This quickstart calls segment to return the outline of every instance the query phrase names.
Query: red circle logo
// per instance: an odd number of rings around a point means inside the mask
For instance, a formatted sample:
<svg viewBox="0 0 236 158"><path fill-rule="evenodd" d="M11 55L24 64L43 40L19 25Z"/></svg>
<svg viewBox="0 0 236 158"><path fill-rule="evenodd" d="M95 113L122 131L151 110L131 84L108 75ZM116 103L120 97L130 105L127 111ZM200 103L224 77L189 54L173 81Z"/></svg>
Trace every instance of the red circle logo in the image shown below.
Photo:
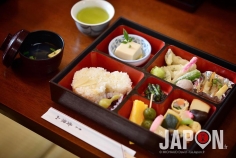
<svg viewBox="0 0 236 158"><path fill-rule="evenodd" d="M206 144L209 140L209 134L207 132L203 131L202 131L198 133L197 136L197 141L202 144Z"/></svg>

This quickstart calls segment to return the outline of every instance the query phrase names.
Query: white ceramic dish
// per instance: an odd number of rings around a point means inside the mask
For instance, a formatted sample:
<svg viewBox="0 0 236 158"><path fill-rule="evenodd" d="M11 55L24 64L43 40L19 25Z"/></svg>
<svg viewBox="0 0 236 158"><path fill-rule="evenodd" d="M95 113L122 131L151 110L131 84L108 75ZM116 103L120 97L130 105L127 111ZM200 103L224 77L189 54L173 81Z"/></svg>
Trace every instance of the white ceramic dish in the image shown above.
<svg viewBox="0 0 236 158"><path fill-rule="evenodd" d="M151 46L149 42L144 38L140 36L132 34L129 34L129 38L130 36L133 40L132 41L137 43L141 45L142 47L143 57L139 59L135 60L125 60L117 57L114 53L116 49L124 39L124 36L122 35L118 36L111 40L108 47L109 53L109 55L121 61L129 64L135 66L139 66L146 62L149 58L151 54Z"/></svg>

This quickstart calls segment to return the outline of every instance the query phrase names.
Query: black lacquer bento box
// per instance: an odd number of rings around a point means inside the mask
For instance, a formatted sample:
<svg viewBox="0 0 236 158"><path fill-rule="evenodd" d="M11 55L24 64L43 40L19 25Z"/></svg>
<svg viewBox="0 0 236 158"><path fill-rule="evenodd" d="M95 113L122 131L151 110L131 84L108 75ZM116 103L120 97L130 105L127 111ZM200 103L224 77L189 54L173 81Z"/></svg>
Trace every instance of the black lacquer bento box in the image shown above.
<svg viewBox="0 0 236 158"><path fill-rule="evenodd" d="M173 100L177 98L184 98L190 101L195 98L203 101L211 107L207 120L201 128L207 130L217 129L230 109L230 108L234 106L236 99L236 84L236 65L230 63L192 47L157 32L151 30L145 27L121 17L109 28L101 35L86 49L65 68L50 81L51 98L55 102L67 107L118 134L123 136L129 140L156 155L158 155L160 150L159 145L160 142L165 142L163 138L158 135L143 128L129 121L129 117L132 107L133 101L137 99L149 105L149 100L144 97L144 90L148 83L151 82L159 84L163 89L167 96L163 102L153 103L153 108L160 114L164 115ZM214 71L218 74L232 81L234 84L232 88L223 101L218 103L210 100L195 93L190 92L178 87L177 86L150 74L151 68L156 65L160 66L164 64L164 55L167 51L169 47L178 55L190 60L193 56L197 56L199 60L197 64L198 68L201 72L208 71ZM72 90L71 83L75 72L86 67L102 67L111 72L114 71L121 71L127 73L132 81L132 91L127 95L123 99L119 106L112 110L106 109L76 94ZM129 33L138 35L143 37L149 41L152 47L151 55L148 61L142 65L137 67L123 63L109 56L108 49L108 45L111 40L117 36L123 34L123 28ZM198 145L194 142L192 142L185 151L191 151L199 149ZM162 154L161 157L170 156Z"/></svg>

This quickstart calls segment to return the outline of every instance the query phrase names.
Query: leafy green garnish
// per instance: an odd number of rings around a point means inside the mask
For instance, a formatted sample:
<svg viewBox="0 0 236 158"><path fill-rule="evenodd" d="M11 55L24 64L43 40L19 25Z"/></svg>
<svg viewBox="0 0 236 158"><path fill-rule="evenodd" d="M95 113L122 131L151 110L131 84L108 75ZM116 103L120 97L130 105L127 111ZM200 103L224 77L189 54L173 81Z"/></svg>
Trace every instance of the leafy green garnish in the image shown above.
<svg viewBox="0 0 236 158"><path fill-rule="evenodd" d="M213 79L212 82L213 84L217 84L217 82L220 82L216 79Z"/></svg>
<svg viewBox="0 0 236 158"><path fill-rule="evenodd" d="M178 110L181 110L183 108L179 107L181 106L175 105L173 107Z"/></svg>
<svg viewBox="0 0 236 158"><path fill-rule="evenodd" d="M35 57L33 56L29 56L30 59L35 59Z"/></svg>
<svg viewBox="0 0 236 158"><path fill-rule="evenodd" d="M52 52L57 51L53 48L50 48L50 49Z"/></svg>
<svg viewBox="0 0 236 158"><path fill-rule="evenodd" d="M29 51L24 51L26 52L23 52L24 57L25 56L29 55Z"/></svg>
<svg viewBox="0 0 236 158"><path fill-rule="evenodd" d="M123 30L123 34L125 39L122 41L122 43L127 44L127 43L132 41L133 39L130 37L129 36L126 30L124 28Z"/></svg>
<svg viewBox="0 0 236 158"><path fill-rule="evenodd" d="M223 85L220 80L216 79L213 79L212 82L214 84L219 88L221 88Z"/></svg>

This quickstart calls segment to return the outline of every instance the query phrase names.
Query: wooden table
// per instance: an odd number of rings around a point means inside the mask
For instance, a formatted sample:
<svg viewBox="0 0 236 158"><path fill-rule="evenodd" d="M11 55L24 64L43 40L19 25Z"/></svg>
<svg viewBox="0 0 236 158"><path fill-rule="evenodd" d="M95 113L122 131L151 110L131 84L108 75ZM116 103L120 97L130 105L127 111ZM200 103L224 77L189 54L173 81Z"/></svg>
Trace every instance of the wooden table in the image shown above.
<svg viewBox="0 0 236 158"><path fill-rule="evenodd" d="M206 1L200 6L196 12L190 13L157 0L137 0L133 1L125 0L109 0L115 9L115 15L111 22L112 23L122 16L161 33L204 51L219 57L236 65L236 53L235 49L236 39L236 9L231 6L222 8L213 4L211 1ZM107 130L91 121L64 107L53 102L50 97L49 81L57 72L49 75L40 77L30 76L16 68L10 68L0 65L0 104L0 112L28 128L69 151L81 157L109 157L109 156L53 125L40 118L51 106L62 112L108 136L128 146L128 140ZM0 42L2 42L8 33L14 34L21 29L25 29L29 31L42 30L50 30L56 32L62 36L65 42L65 47L63 59L59 69L61 70L94 41L94 38L88 37L80 33L77 29L70 15L70 10L76 0L65 1L61 0L37 0L33 1L25 0L8 0L0 6ZM224 142L229 148L222 150L214 150L209 146L205 149L205 153L203 157L226 157L235 144L236 140L235 134L236 128L235 124L236 120L236 107L234 106L219 129L224 130ZM136 145L129 146L137 151L136 157L141 158L150 158L154 156Z"/></svg>

